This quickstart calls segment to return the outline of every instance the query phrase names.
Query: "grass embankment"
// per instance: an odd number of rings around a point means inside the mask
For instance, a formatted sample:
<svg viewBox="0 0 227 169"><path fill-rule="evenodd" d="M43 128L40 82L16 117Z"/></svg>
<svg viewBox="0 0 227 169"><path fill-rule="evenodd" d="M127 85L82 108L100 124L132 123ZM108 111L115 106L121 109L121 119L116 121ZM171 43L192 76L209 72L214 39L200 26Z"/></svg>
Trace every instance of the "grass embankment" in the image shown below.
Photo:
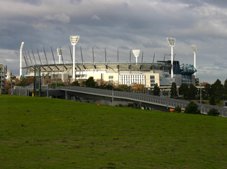
<svg viewBox="0 0 227 169"><path fill-rule="evenodd" d="M40 98L18 97L0 96L0 168L3 169L50 169L76 169L106 168L129 169L209 169L227 169L227 119L218 117L213 117L197 115L190 115L137 110L137 109L102 106L91 104L80 103L69 101Z"/></svg>

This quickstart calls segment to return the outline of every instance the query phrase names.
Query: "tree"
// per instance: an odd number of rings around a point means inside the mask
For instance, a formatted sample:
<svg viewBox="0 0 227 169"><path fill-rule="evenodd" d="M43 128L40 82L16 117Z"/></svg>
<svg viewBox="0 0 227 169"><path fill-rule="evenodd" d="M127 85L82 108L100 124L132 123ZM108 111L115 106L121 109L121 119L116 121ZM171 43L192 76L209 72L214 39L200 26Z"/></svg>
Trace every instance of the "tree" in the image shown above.
<svg viewBox="0 0 227 169"><path fill-rule="evenodd" d="M190 84L188 94L188 99L195 99L198 92L198 89L192 84Z"/></svg>
<svg viewBox="0 0 227 169"><path fill-rule="evenodd" d="M153 93L154 95L159 96L160 94L160 89L157 84L157 82L154 86Z"/></svg>
<svg viewBox="0 0 227 169"><path fill-rule="evenodd" d="M183 83L183 85L182 83L180 87L179 88L179 94L184 96L182 97L185 99L189 98L188 97L188 92L189 88L188 85Z"/></svg>
<svg viewBox="0 0 227 169"><path fill-rule="evenodd" d="M181 111L181 107L180 106L176 106L175 108L175 112L176 112L180 113Z"/></svg>
<svg viewBox="0 0 227 169"><path fill-rule="evenodd" d="M93 77L89 77L85 82L85 86L88 87L96 87L96 82L95 82Z"/></svg>
<svg viewBox="0 0 227 169"><path fill-rule="evenodd" d="M222 98L223 98L224 88L220 80L218 79L217 79L214 84L211 85L211 95L210 97L214 96L213 97L215 98L215 102L218 103L219 103Z"/></svg>
<svg viewBox="0 0 227 169"><path fill-rule="evenodd" d="M6 80L4 86L5 84L5 92L6 94L10 94L11 92L11 85L12 85L10 81Z"/></svg>
<svg viewBox="0 0 227 169"><path fill-rule="evenodd" d="M211 89L211 85L207 83L208 84L205 84L204 88L203 92L204 90L203 94L203 98L205 99L208 99L212 94Z"/></svg>
<svg viewBox="0 0 227 169"><path fill-rule="evenodd" d="M177 87L175 82L173 82L171 88L170 94L171 98L176 98L178 96L177 91Z"/></svg>
<svg viewBox="0 0 227 169"><path fill-rule="evenodd" d="M77 80L73 82L70 84L73 86L80 86L79 82Z"/></svg>
<svg viewBox="0 0 227 169"><path fill-rule="evenodd" d="M21 77L19 81L18 79L16 82L16 86L27 86L32 84L33 82L34 84L34 77Z"/></svg>
<svg viewBox="0 0 227 169"><path fill-rule="evenodd" d="M198 105L196 103L192 102L191 102L186 106L185 111L185 113L196 114L200 114L200 112L198 108Z"/></svg>
<svg viewBox="0 0 227 169"><path fill-rule="evenodd" d="M132 91L137 92L144 92L145 90L145 86L142 84L133 84L131 87Z"/></svg>
<svg viewBox="0 0 227 169"><path fill-rule="evenodd" d="M224 83L224 99L227 99L227 78Z"/></svg>
<svg viewBox="0 0 227 169"><path fill-rule="evenodd" d="M216 105L215 97L213 96L212 95L209 99L209 104L212 105Z"/></svg>
<svg viewBox="0 0 227 169"><path fill-rule="evenodd" d="M179 94L183 95L183 98L186 99L195 99L198 92L198 89L192 84L188 85L186 84L182 84L179 89Z"/></svg>
<svg viewBox="0 0 227 169"><path fill-rule="evenodd" d="M131 87L127 85L121 84L123 85L118 85L116 88L116 90L123 91L130 91L131 89Z"/></svg>

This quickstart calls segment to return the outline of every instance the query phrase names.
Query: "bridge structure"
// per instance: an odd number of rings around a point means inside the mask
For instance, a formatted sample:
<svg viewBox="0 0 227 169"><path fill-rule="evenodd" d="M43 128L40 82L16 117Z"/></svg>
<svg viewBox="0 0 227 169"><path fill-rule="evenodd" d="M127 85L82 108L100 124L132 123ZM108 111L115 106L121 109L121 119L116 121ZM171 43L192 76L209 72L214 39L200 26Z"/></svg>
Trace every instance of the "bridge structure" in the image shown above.
<svg viewBox="0 0 227 169"><path fill-rule="evenodd" d="M109 99L113 102L115 100L129 101L130 102L139 103L142 105L158 106L166 109L173 108L177 107L178 106L182 108L183 109L185 109L189 102L189 101L186 100L174 99L168 97L160 96L155 96L145 93L127 92L123 91L119 91L102 89L84 87L74 86L71 86L67 87L63 87L54 89L64 93L64 97L67 99L78 94L94 96L102 97L104 99ZM218 106L209 105L205 104L197 103L201 112L201 114L207 114L208 111L213 108L218 110L221 116L226 117L227 117L227 108L222 107Z"/></svg>

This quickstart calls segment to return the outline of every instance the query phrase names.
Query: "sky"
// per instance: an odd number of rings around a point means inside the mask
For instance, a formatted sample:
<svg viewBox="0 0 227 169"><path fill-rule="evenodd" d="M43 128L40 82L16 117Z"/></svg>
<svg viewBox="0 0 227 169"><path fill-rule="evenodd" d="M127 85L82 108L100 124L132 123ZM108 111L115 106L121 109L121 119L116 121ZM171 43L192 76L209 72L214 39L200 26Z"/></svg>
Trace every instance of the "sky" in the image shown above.
<svg viewBox="0 0 227 169"><path fill-rule="evenodd" d="M176 38L176 43L174 49L175 59L185 64L193 64L193 51L190 45L195 44L197 47L197 72L196 76L200 78L200 81L204 81L212 83L219 78L223 83L227 76L227 63L226 59L227 51L227 0L63 0L0 0L0 63L7 65L10 70L15 74L19 74L19 50L21 41L25 41L24 50L29 52L46 49L48 54L51 46L55 53L57 47L61 47L63 50L65 62L69 56L68 49L70 45L69 35L79 35L80 39L77 45L77 50L83 47L83 54L86 61L91 60L91 48L95 48L97 60L103 61L104 57L104 49L106 48L108 61L116 61L117 50L119 50L120 56L120 60L128 60L130 49L142 49L144 57L143 58L144 62L152 62L155 54L155 61L166 59L170 59L170 50L166 38L171 37ZM79 62L79 54L77 60Z"/></svg>

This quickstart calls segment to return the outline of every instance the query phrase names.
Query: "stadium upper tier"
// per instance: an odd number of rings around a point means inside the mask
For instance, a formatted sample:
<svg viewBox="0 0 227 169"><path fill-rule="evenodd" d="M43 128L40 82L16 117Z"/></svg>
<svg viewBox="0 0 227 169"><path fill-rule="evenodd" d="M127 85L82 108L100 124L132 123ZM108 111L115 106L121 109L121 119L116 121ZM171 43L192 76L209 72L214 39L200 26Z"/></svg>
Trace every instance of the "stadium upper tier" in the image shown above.
<svg viewBox="0 0 227 169"><path fill-rule="evenodd" d="M163 71L167 71L170 69L171 65L167 63L163 63L159 62L157 63L137 63L139 64L131 63L86 63L76 63L76 65L75 69L78 71L93 70L97 69L98 70L105 70L109 69L111 71L149 71L153 70L155 71L159 70ZM35 65L30 65L32 66L23 67L23 69L25 69L29 72L33 72L35 68L36 69L40 69L41 72L64 72L70 70L72 70L72 64L39 64Z"/></svg>

